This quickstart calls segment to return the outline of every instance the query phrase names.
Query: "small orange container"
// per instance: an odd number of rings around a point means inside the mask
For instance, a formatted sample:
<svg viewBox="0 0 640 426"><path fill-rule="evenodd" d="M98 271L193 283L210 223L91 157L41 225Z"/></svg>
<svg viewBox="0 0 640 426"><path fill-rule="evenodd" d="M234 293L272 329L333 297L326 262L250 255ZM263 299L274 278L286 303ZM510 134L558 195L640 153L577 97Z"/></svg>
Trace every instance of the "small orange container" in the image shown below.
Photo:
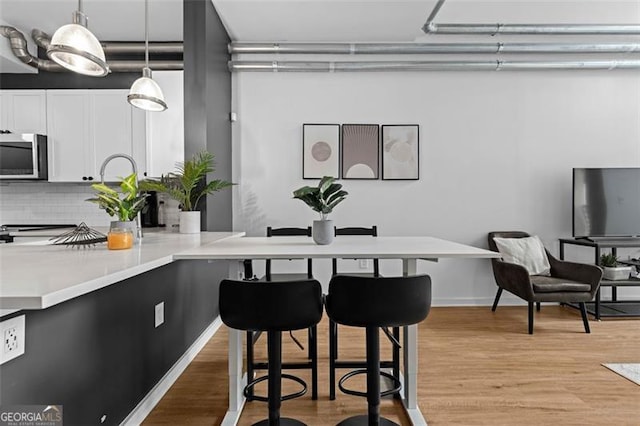
<svg viewBox="0 0 640 426"><path fill-rule="evenodd" d="M133 232L129 229L119 228L111 229L107 236L107 246L109 250L117 250L128 249L132 248L133 244Z"/></svg>

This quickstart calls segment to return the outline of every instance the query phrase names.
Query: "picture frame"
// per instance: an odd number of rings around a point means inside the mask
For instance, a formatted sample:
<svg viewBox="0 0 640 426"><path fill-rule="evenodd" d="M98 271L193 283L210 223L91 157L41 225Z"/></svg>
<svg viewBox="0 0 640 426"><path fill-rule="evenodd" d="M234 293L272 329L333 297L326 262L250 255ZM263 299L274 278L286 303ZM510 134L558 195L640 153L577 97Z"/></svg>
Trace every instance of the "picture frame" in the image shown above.
<svg viewBox="0 0 640 426"><path fill-rule="evenodd" d="M382 155L382 180L419 180L419 125L415 124L394 124L392 125L382 125L381 135Z"/></svg>
<svg viewBox="0 0 640 426"><path fill-rule="evenodd" d="M353 179L374 180L379 179L380 133L378 124L342 124L341 165L342 179Z"/></svg>
<svg viewBox="0 0 640 426"><path fill-rule="evenodd" d="M311 124L303 124L303 155L302 168L303 179L320 179L325 176L331 176L339 179L340 151L340 124Z"/></svg>

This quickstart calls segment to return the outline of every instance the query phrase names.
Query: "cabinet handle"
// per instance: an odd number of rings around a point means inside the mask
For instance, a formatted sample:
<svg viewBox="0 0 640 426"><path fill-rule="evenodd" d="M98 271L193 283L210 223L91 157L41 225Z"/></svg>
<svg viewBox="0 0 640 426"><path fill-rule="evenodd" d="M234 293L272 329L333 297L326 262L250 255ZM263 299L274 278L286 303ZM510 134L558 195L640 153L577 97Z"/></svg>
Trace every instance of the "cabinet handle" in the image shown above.
<svg viewBox="0 0 640 426"><path fill-rule="evenodd" d="M147 176L147 172L145 172L142 174L146 177Z"/></svg>
<svg viewBox="0 0 640 426"><path fill-rule="evenodd" d="M88 177L84 176L83 175L82 180L86 181L88 179L86 178Z"/></svg>
<svg viewBox="0 0 640 426"><path fill-rule="evenodd" d="M89 181L93 181L95 179L91 176L89 176L88 179Z"/></svg>

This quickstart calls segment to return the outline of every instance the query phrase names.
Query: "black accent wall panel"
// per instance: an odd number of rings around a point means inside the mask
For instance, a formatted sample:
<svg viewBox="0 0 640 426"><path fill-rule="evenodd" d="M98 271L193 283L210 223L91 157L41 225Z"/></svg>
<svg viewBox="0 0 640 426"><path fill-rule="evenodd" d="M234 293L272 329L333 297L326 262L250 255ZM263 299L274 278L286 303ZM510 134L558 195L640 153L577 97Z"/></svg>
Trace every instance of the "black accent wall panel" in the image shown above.
<svg viewBox="0 0 640 426"><path fill-rule="evenodd" d="M129 89L134 81L141 76L141 72L129 73L114 72L104 77L91 77L71 72L51 72L41 71L37 74L26 74L4 73L0 74L0 88L3 89ZM3 42L6 41L3 37Z"/></svg>
<svg viewBox="0 0 640 426"><path fill-rule="evenodd" d="M0 405L25 404L63 404L64 424L68 426L77 425L100 424L100 418L106 414L105 425L117 425L125 418L218 315L218 289L220 280L228 275L227 262L179 261L44 310L22 311L11 316L26 314L26 338L24 355L0 366ZM165 305L165 323L154 329L154 306L164 300Z"/></svg>
<svg viewBox="0 0 640 426"><path fill-rule="evenodd" d="M232 145L230 116L231 108L231 75L227 64L231 57L227 47L230 39L211 1L207 0L185 0L184 7L185 126L185 159L206 148L215 155L216 169L214 178L232 181ZM202 216L203 229L211 231L227 231L232 229L232 190L226 189L207 197Z"/></svg>

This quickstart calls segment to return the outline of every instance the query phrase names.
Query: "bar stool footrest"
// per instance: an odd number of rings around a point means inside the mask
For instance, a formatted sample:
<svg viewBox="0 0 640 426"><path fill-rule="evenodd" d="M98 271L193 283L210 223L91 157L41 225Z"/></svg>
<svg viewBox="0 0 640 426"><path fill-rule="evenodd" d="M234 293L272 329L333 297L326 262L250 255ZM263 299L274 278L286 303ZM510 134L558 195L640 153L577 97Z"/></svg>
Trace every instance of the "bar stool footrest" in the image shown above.
<svg viewBox="0 0 640 426"><path fill-rule="evenodd" d="M354 416L346 419L337 424L337 426L369 426L369 420L368 415L357 415L359 416ZM379 426L399 426L398 424L390 420L380 416L379 421Z"/></svg>
<svg viewBox="0 0 640 426"><path fill-rule="evenodd" d="M244 391L244 395L247 400L255 400L264 402L268 402L268 397L253 394L252 396L249 391L253 390L254 386L264 381L268 380L268 376L264 375L255 379L245 386ZM302 389L300 391L281 396L280 400L283 401L303 396L307 391L307 384L301 379L299 377L288 374L281 374L281 379L288 379L296 382L301 385L302 385Z"/></svg>
<svg viewBox="0 0 640 426"><path fill-rule="evenodd" d="M345 394L363 397L367 397L367 392L357 391L345 388L344 385L345 382L356 375L367 374L367 369L357 369L350 372L346 374L339 380L338 385L339 389ZM393 375L383 371L380 371L380 376L384 377L392 381L393 388L386 390L380 392L380 397L384 397L390 395L398 393L401 389L401 382L395 377Z"/></svg>
<svg viewBox="0 0 640 426"><path fill-rule="evenodd" d="M282 418L282 416L279 420L279 425L282 426L307 426L306 424L298 420L290 418ZM269 426L269 419L264 419L252 425L253 426Z"/></svg>

